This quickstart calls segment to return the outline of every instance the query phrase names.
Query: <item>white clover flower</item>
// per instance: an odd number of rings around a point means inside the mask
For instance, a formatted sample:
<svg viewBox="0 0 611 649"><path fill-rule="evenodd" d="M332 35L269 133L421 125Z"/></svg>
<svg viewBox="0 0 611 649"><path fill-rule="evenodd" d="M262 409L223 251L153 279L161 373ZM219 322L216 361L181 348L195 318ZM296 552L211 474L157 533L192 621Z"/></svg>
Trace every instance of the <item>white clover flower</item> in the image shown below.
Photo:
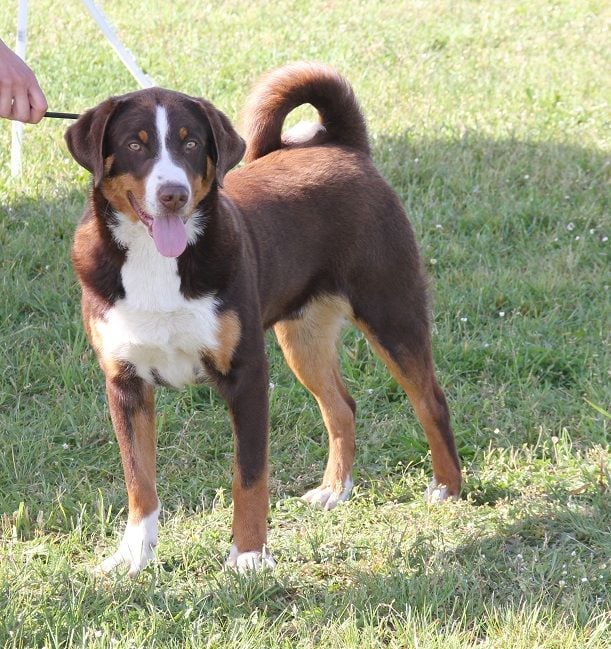
<svg viewBox="0 0 611 649"><path fill-rule="evenodd" d="M575 229L575 225L573 222L569 222L566 226L566 229L570 232L574 230Z"/></svg>

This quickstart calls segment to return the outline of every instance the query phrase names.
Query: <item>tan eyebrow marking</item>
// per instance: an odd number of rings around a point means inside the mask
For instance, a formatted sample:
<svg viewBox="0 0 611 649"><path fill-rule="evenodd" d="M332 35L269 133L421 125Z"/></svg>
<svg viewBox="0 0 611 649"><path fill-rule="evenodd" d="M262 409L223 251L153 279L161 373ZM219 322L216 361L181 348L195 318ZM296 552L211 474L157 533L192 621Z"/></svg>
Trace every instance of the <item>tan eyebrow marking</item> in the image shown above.
<svg viewBox="0 0 611 649"><path fill-rule="evenodd" d="M138 136L142 142L146 144L147 143L149 138L148 134L145 130L141 130L140 132L139 130Z"/></svg>
<svg viewBox="0 0 611 649"><path fill-rule="evenodd" d="M187 137L188 133L188 131L186 127L181 127L179 131L179 136L181 140L183 140Z"/></svg>

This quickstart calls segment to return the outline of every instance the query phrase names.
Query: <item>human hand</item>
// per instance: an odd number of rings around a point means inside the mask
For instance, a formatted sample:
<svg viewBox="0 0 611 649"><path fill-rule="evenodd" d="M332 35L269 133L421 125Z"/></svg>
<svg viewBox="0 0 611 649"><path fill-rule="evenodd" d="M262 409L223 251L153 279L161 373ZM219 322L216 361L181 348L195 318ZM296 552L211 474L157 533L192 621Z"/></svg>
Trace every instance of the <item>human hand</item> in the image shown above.
<svg viewBox="0 0 611 649"><path fill-rule="evenodd" d="M47 109L47 101L31 69L9 48L0 39L0 118L6 118L32 124L39 123Z"/></svg>

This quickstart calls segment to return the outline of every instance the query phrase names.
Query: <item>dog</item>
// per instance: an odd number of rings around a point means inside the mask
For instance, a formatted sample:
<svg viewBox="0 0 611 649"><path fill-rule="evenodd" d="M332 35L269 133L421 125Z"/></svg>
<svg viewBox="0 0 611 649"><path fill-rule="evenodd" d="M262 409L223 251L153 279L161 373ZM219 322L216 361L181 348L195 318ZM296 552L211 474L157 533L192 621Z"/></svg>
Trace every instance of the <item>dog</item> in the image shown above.
<svg viewBox="0 0 611 649"><path fill-rule="evenodd" d="M234 437L232 546L225 564L241 572L276 565L267 545L268 487L268 370L263 332L272 326L289 367L318 402L329 437L329 457L321 483L302 498L327 510L350 497L355 449L355 404L340 378L337 355L338 338L346 320L360 329L410 399L430 445L434 475L425 495L432 502L459 497L461 473L446 400L437 382L432 360L427 285L415 238L399 198L379 174L372 161L365 120L350 85L336 70L322 64L298 63L271 72L256 85L245 107L245 142L225 115L207 100L156 87L110 98L83 114L66 132L67 147L75 160L92 174L91 194L75 235L71 259L81 286L83 325L104 373L110 414L120 448L128 499L128 522L118 550L99 566L105 572L126 565L130 576L138 574L154 556L160 507L156 489L154 386L180 388L188 384L211 383L228 405ZM308 102L318 111L320 123L299 126L282 136L283 121L291 110ZM233 170L244 156L246 164Z"/></svg>

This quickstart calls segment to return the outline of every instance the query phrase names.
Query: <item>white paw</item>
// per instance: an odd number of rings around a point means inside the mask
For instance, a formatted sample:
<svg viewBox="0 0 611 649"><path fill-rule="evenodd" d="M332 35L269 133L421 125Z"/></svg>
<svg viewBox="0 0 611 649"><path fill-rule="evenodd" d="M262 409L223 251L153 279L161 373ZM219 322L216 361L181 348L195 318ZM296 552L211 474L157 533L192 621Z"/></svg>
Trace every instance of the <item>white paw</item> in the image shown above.
<svg viewBox="0 0 611 649"><path fill-rule="evenodd" d="M262 551L251 551L240 553L235 545L232 545L229 555L225 563L226 567L230 568L241 574L245 574L263 569L275 569L276 563L271 554L264 544Z"/></svg>
<svg viewBox="0 0 611 649"><path fill-rule="evenodd" d="M447 500L456 501L460 497L457 495L450 495L448 486L442 484L438 484L437 480L434 477L429 484L424 494L425 501L430 504L437 504Z"/></svg>
<svg viewBox="0 0 611 649"><path fill-rule="evenodd" d="M125 565L128 567L128 576L135 577L154 557L154 549L157 544L157 537L158 519L160 508L142 519L139 523L135 524L128 522L118 550L97 566L96 571L106 573L111 572Z"/></svg>
<svg viewBox="0 0 611 649"><path fill-rule="evenodd" d="M328 511L334 508L340 503L345 502L350 496L353 486L352 478L348 478L344 484L342 490L339 494L331 487L320 486L309 491L302 496L302 500Z"/></svg>

